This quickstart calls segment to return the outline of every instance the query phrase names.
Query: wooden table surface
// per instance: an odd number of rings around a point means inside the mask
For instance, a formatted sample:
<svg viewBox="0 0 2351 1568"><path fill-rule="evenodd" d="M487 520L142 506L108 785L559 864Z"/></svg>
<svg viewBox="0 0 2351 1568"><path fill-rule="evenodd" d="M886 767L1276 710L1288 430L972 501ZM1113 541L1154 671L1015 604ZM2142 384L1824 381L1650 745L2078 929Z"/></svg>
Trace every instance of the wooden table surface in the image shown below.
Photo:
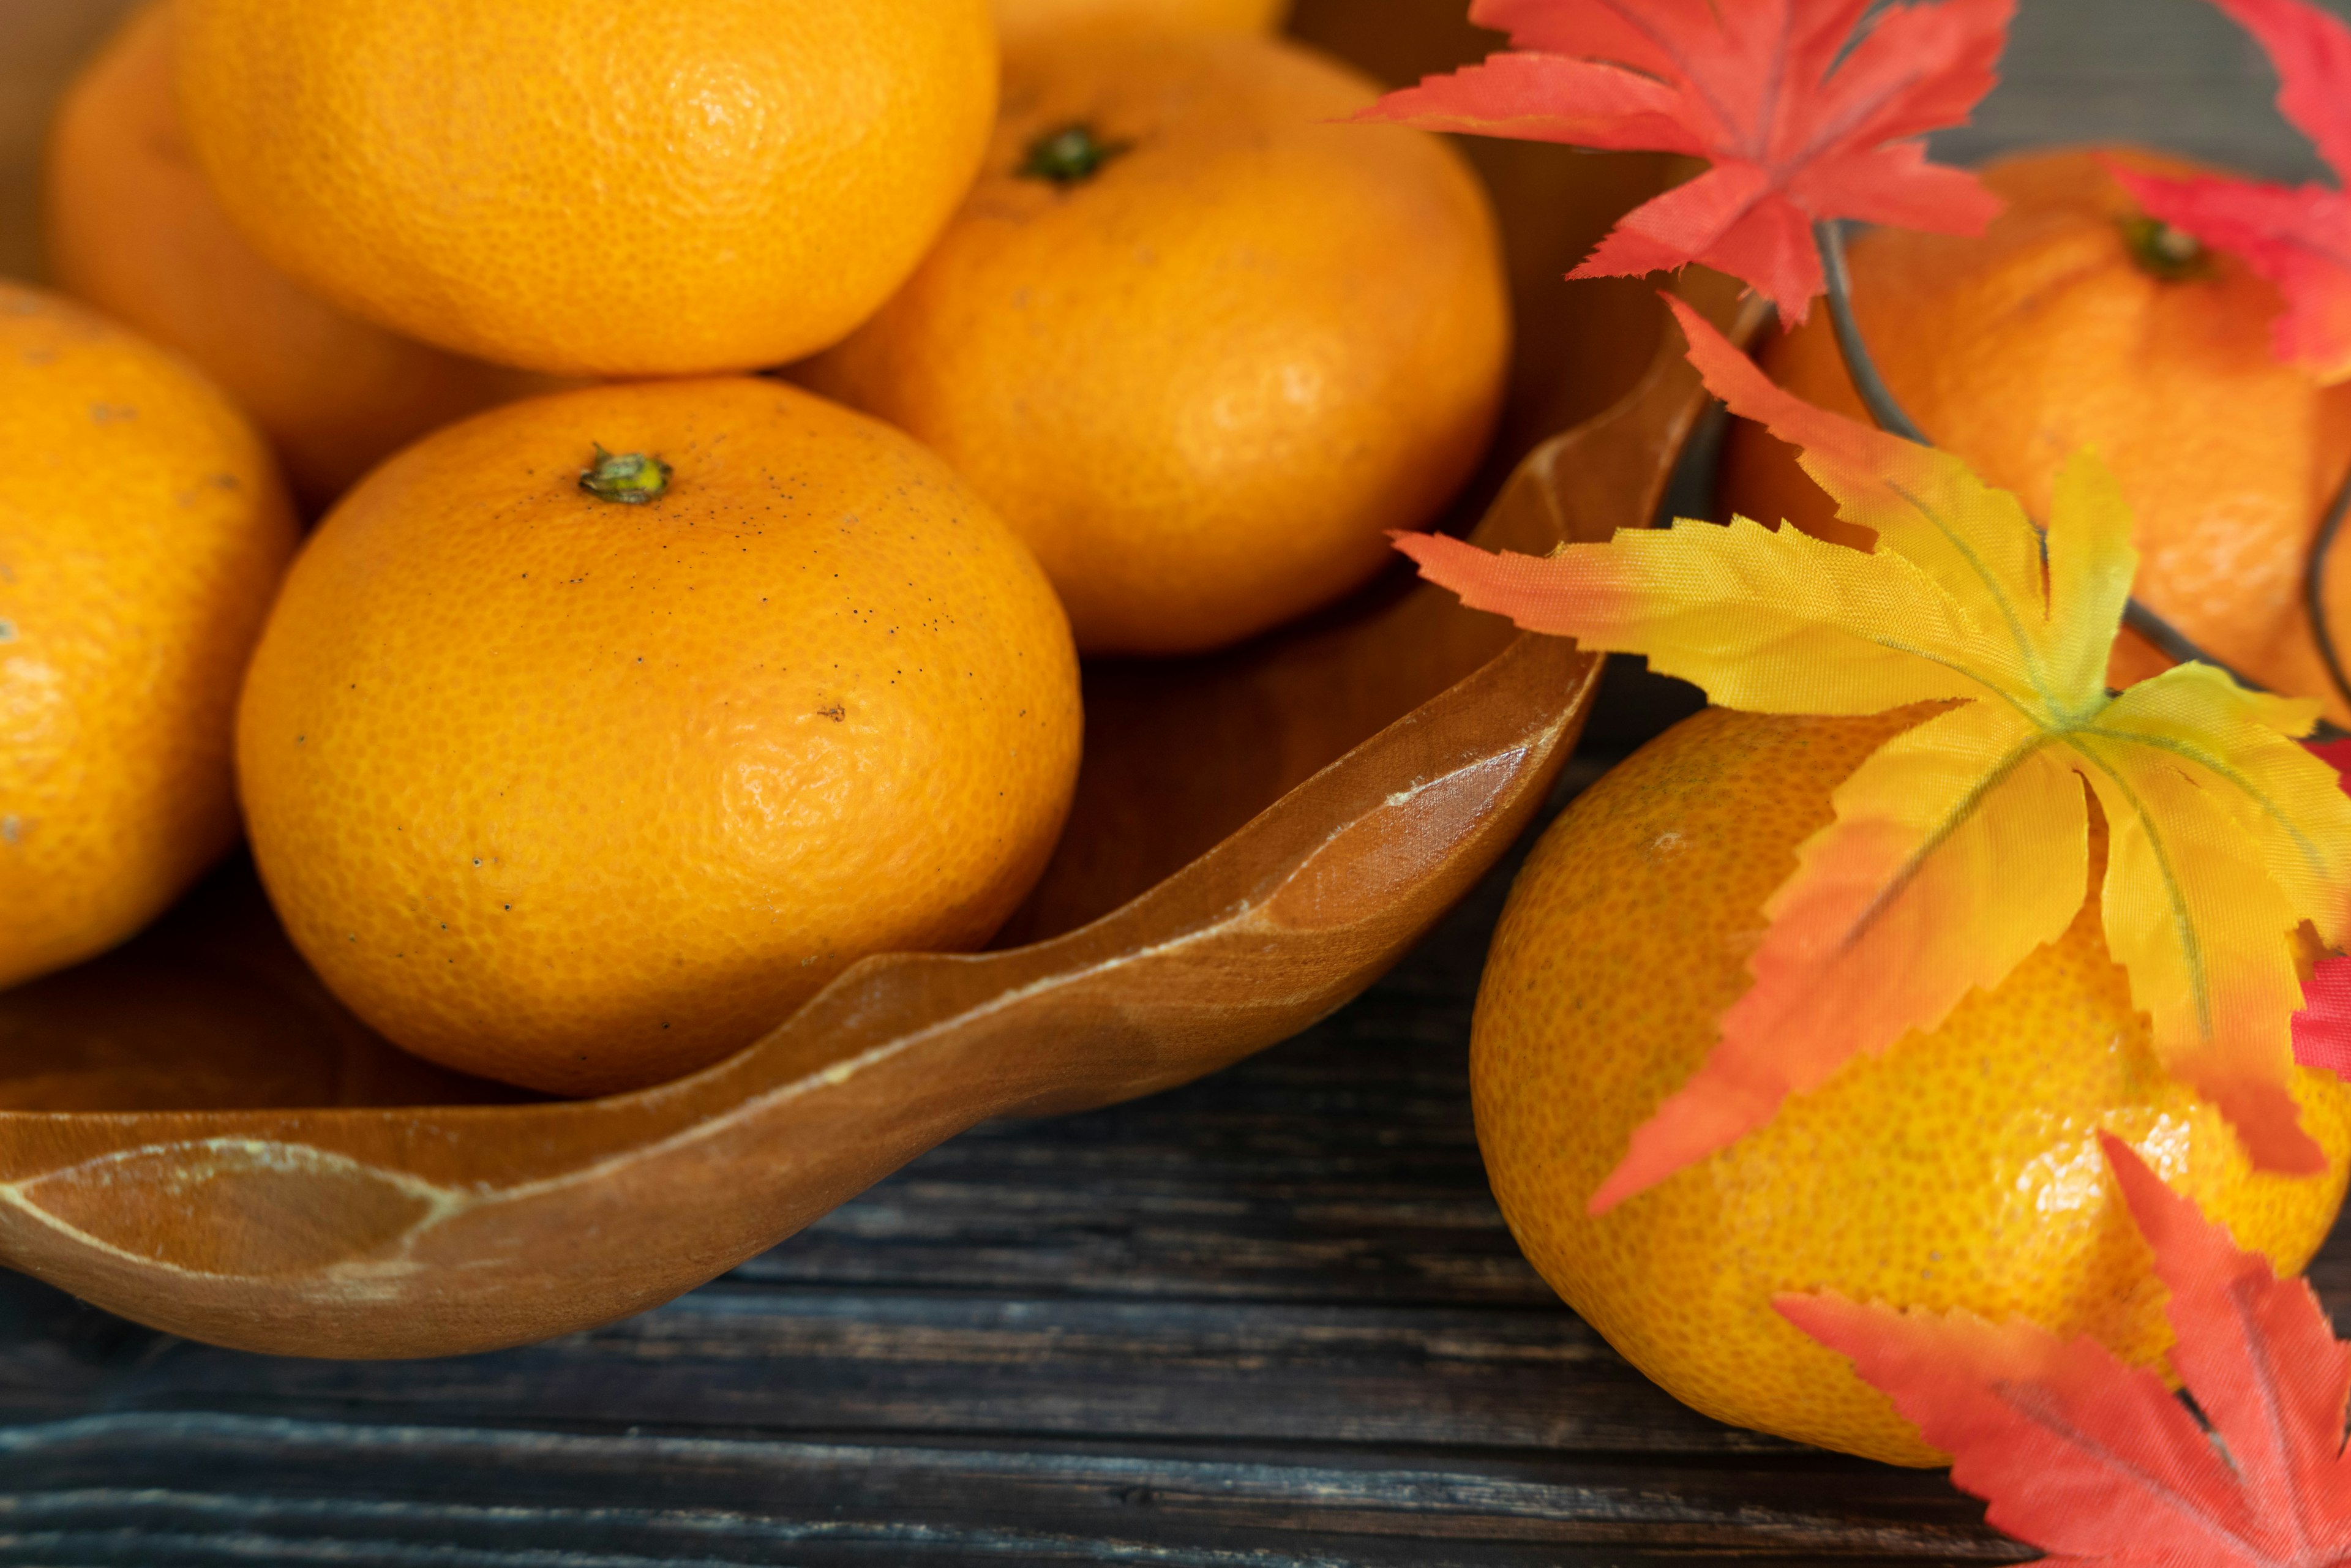
<svg viewBox="0 0 2351 1568"><path fill-rule="evenodd" d="M1519 1257L1485 1187L1466 1102L1465 1046L1472 994L1507 867L1374 991L1308 1033L1217 1078L1144 1102L1056 1122L986 1126L933 1153L789 1242L669 1306L594 1333L499 1355L410 1364L296 1362L225 1352L130 1325L22 1278L0 1275L0 1564L440 1564L452 1568L608 1568L647 1563L885 1564L1133 1563L1200 1566L1708 1563L1763 1561L1908 1564L2024 1561L1938 1473L1894 1470L1753 1437L1691 1415L1629 1369L1560 1304ZM2307 151L2268 108L2269 78L2250 45L2197 0L2025 0L2002 89L1947 152L1970 158L2031 142L2126 135L2286 177L2314 171ZM62 70L110 22L118 0L0 0L0 270L35 270L31 147ZM1579 783L1671 712L1672 693L1618 677ZM2351 1231L2314 1270L2329 1303L2351 1306ZM1302 24L1332 24L1350 0L1302 0Z"/></svg>

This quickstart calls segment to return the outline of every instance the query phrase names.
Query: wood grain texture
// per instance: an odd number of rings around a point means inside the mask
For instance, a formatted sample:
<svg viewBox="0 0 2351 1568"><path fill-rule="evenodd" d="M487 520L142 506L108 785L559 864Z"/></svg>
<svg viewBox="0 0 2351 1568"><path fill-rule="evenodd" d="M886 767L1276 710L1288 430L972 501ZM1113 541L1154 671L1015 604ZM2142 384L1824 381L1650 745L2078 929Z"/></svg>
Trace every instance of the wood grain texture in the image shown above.
<svg viewBox="0 0 2351 1568"><path fill-rule="evenodd" d="M2022 1561L1938 1474L1888 1470L1731 1431L1681 1409L1598 1344L1520 1260L1487 1193L1468 1118L1464 1052L1468 1009L1507 866L1364 998L1287 1043L1202 1082L1102 1112L977 1127L697 1292L611 1327L492 1356L403 1364L319 1364L225 1352L128 1323L19 1276L0 1276L0 1563L455 1565L458 1568L595 1568L656 1563L1343 1565L1928 1564ZM2199 0L2025 0L2005 85L1952 153L2117 133L2291 177L2308 170L2307 152L2274 116L2258 57ZM0 0L0 267L30 266L31 161L23 142L66 60L99 30L114 0ZM1591 732L1604 756L1658 727L1675 695L1613 664ZM2338 1322L2351 1307L2351 1235L2338 1234L2312 1271ZM1338 42L1356 0L1299 0L1301 25Z"/></svg>

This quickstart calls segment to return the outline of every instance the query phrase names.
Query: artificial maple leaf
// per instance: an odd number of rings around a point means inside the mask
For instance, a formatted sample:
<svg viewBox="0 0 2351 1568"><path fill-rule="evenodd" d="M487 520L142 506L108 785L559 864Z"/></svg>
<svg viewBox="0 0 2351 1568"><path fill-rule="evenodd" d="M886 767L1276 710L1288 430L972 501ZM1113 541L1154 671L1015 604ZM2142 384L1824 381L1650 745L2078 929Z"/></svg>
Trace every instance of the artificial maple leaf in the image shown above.
<svg viewBox="0 0 2351 1568"><path fill-rule="evenodd" d="M2294 1059L2301 1065L2332 1071L2341 1078L2351 1080L2351 956L2337 956L2320 962L2304 988L2304 1007L2293 1016L2292 1025Z"/></svg>
<svg viewBox="0 0 2351 1568"><path fill-rule="evenodd" d="M2351 1081L2351 956L2337 956L2320 960L2304 988L2304 1006L2292 1019L2295 1061L2304 1066L2333 1071L2340 1078ZM2342 776L2351 768L2351 737L2322 743L2305 743L2309 750ZM2351 791L2351 777L2342 777L2343 787Z"/></svg>
<svg viewBox="0 0 2351 1568"><path fill-rule="evenodd" d="M2351 379L2351 193L2316 183L2295 187L2214 176L2170 178L2138 172L2110 162L2109 167L2149 214L2210 246L2235 253L2282 292L2287 304L2273 328L2276 356L2308 367L2325 383ZM2306 0L2213 0L2214 4L2256 37L2282 79L2276 104L2285 118L2309 136L2339 181L2351 181L2351 26Z"/></svg>
<svg viewBox="0 0 2351 1568"><path fill-rule="evenodd" d="M1953 1483L1989 1500L1992 1525L2079 1568L2339 1568L2351 1559L2351 1469L2343 1453L2351 1348L2337 1341L2306 1281L2278 1279L2263 1256L2237 1249L2227 1232L2175 1193L2121 1140L2101 1132L2101 1145L2169 1296L2166 1311L2177 1339L2168 1360L2213 1427L2210 1437L2152 1371L2127 1366L2087 1335L2068 1343L2027 1320L1991 1324L1967 1313L1898 1312L1882 1304L1861 1305L1832 1293L1781 1296L1774 1305L1806 1334L1853 1359L1858 1375L1886 1394L1929 1443L1954 1455Z"/></svg>
<svg viewBox="0 0 2351 1568"><path fill-rule="evenodd" d="M1799 847L1797 872L1766 901L1767 929L1748 964L1754 982L1723 1015L1719 1040L1702 1067L1644 1124L1590 1204L1602 1211L1767 1123L1786 1095L1816 1088L1850 1058L1938 1026L1971 987L1992 987L2074 918L2088 879L2085 779L2109 827L2102 925L2167 1068L2217 1103L2263 1166L2305 1172L2323 1163L2286 1088L2299 988L2291 936L2306 918L2333 948L2351 938L2351 806L2333 770L2289 738L2312 727L2319 706L2247 691L2210 665L2185 664L2112 695L2104 671L2135 570L2128 508L2095 457L2080 455L2061 475L2044 544L2014 496L1984 486L1959 459L1815 408L1778 388L1692 309L1671 300L1708 386L1737 413L1803 449L1802 466L1876 542L1868 552L1741 519L1621 531L1607 544L1569 544L1549 558L1499 556L1436 535L1398 538L1426 577L1531 630L1570 635L1593 650L1645 653L1653 668L1698 684L1718 705L1761 713L1863 715L1925 702L1950 705L1880 748L1833 793L1834 821Z"/></svg>
<svg viewBox="0 0 2351 1568"><path fill-rule="evenodd" d="M1471 21L1511 34L1516 49L1387 96L1358 116L1440 130L1610 149L1663 151L1707 158L1709 171L1631 212L1570 277L1630 276L1700 262L1741 278L1774 302L1785 319L1801 323L1824 283L1811 224L1836 217L1966 234L1980 233L2000 204L1970 173L1928 162L1917 135L1963 121L1991 86L2015 0L1961 0L1888 8L1846 49L1870 0L1475 0Z"/></svg>

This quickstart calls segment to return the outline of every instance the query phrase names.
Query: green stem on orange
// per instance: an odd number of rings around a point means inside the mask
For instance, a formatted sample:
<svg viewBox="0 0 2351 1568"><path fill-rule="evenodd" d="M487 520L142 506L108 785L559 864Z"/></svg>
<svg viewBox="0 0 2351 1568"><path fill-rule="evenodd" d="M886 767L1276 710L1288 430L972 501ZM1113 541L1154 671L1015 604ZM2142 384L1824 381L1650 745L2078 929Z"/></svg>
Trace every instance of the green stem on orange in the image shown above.
<svg viewBox="0 0 2351 1568"><path fill-rule="evenodd" d="M2145 214L2133 214L2119 220L2126 244L2135 263L2147 275L2165 282L2189 281L2212 275L2211 255L2192 234Z"/></svg>
<svg viewBox="0 0 2351 1568"><path fill-rule="evenodd" d="M1025 160L1016 172L1019 177L1040 179L1063 187L1092 178L1107 162L1132 149L1132 142L1104 141L1086 123L1077 121L1038 137L1027 149Z"/></svg>
<svg viewBox="0 0 2351 1568"><path fill-rule="evenodd" d="M657 499L665 493L674 472L672 466L653 455L640 453L612 454L598 444L592 444L593 457L590 465L580 473L579 488L602 500L625 505L642 505Z"/></svg>

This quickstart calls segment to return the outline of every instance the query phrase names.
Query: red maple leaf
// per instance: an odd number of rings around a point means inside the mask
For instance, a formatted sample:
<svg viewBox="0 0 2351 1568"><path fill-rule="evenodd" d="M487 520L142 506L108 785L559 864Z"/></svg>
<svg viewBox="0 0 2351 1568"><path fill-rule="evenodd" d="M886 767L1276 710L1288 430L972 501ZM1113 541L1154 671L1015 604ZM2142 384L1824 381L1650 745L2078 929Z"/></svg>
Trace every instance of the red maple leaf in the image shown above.
<svg viewBox="0 0 2351 1568"><path fill-rule="evenodd" d="M2292 1019L2294 1053L2298 1064L2331 1071L2346 1080L2351 1080L2351 956L2337 956L2320 961L2304 988L2304 1005ZM2351 768L2351 737L2328 742L2306 742L2307 748L2345 776ZM2351 791L2351 777L2344 777L2345 789Z"/></svg>
<svg viewBox="0 0 2351 1568"><path fill-rule="evenodd" d="M2339 1077L2351 1081L2351 956L2336 956L2318 963L2304 988L2304 1005L2292 1018L2294 1056L2298 1064L2334 1071Z"/></svg>
<svg viewBox="0 0 2351 1568"><path fill-rule="evenodd" d="M1889 8L1847 49L1868 0L1473 0L1471 21L1511 34L1514 50L1389 95L1358 116L1447 131L1622 150L1666 151L1708 159L1708 172L1631 212L1570 277L1636 275L1699 262L1740 277L1773 301L1790 321L1802 321L1824 283L1811 226L1814 219L1844 218L1959 233L1980 233L2000 204L1970 173L1927 162L1921 132L1962 122L1991 86L2015 0L1953 0Z"/></svg>
<svg viewBox="0 0 2351 1568"><path fill-rule="evenodd" d="M2287 306L2273 327L2278 358L2305 365L2327 383L2351 378L2351 193L2318 183L2294 187L2212 176L2176 179L2139 173L2112 163L2108 165L2150 215L2237 256L2283 293ZM2304 0L2212 0L2215 5L2258 38L2282 79L2276 104L2285 118L2309 136L2339 181L2351 181L2351 26Z"/></svg>
<svg viewBox="0 0 2351 1568"><path fill-rule="evenodd" d="M2067 1563L2123 1568L2336 1568L2351 1563L2351 1467L2343 1456L2346 1399L2351 1399L2351 1348L2337 1341L2305 1280L2278 1280L2262 1254L2242 1250L2110 1134L2099 1139L2134 1218L2153 1249L2176 1339L2168 1359L2211 1427L2210 1435L2152 1371L2127 1366L2087 1335L2067 1343L2025 1320L1994 1325L1965 1313L1902 1312L1828 1294L1781 1296L1778 1310L1814 1339L1853 1358L1857 1373L1886 1394L1931 1443L1953 1454L1953 1483L1990 1500L1989 1521Z"/></svg>

